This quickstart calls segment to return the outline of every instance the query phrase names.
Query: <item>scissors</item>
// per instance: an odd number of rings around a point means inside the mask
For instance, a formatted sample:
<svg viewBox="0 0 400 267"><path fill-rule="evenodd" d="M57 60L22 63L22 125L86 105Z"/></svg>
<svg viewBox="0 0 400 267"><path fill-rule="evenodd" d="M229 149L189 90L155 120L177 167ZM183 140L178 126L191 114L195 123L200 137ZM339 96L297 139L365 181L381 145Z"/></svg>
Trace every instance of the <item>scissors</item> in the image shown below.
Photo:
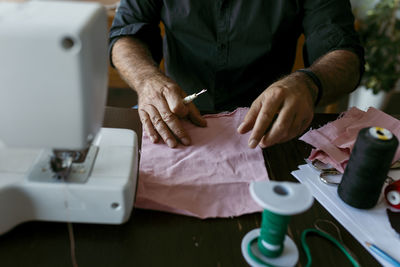
<svg viewBox="0 0 400 267"><path fill-rule="evenodd" d="M320 172L319 177L320 180L324 183L328 185L334 186L338 186L340 184L342 176L342 173L338 171L334 168L328 164L326 164L322 162L317 159L316 159L312 161L306 160L308 164L314 168L316 170ZM395 162L391 165L391 169L399 169L400 167L400 160ZM395 181L392 177L388 176L387 177L386 181L384 182L389 184Z"/></svg>
<svg viewBox="0 0 400 267"><path fill-rule="evenodd" d="M322 162L317 159L310 161L307 160L307 163L320 173L319 175L319 179L324 183L328 185L335 186L339 185L341 180L342 173L341 173L331 166Z"/></svg>

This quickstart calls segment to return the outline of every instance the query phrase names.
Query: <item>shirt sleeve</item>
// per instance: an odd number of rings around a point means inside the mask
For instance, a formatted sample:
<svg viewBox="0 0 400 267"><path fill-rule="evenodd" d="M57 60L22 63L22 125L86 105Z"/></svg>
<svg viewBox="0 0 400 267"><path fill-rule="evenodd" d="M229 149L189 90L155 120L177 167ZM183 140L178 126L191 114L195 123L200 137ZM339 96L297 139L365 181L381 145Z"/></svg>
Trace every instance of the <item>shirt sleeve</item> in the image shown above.
<svg viewBox="0 0 400 267"><path fill-rule="evenodd" d="M304 61L306 66L311 65L317 59L330 51L342 49L354 52L360 58L360 78L364 71L364 50L360 43L358 35L354 28L354 17L351 10L351 6L348 0L304 0L304 7L303 28L306 39L303 49Z"/></svg>
<svg viewBox="0 0 400 267"><path fill-rule="evenodd" d="M118 39L124 36L131 36L139 39L147 45L155 61L159 63L162 57L162 43L159 25L161 15L160 15L162 4L162 0L121 0L120 4L116 12L109 34L109 47L108 52L111 66L114 67L111 55L113 46Z"/></svg>

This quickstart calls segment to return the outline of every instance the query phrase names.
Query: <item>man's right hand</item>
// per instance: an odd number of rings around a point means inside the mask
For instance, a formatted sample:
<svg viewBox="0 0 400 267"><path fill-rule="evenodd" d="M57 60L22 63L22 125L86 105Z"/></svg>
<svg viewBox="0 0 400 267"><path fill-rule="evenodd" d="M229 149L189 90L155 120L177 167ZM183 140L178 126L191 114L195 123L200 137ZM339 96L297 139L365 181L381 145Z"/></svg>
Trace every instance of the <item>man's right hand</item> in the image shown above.
<svg viewBox="0 0 400 267"><path fill-rule="evenodd" d="M145 44L139 40L132 37L126 36L117 40L112 49L112 60L122 78L137 92L138 96L139 115L144 129L154 144L161 139L170 147L176 147L179 142L185 145L190 145L191 139L181 125L181 119L187 118L196 125L205 127L207 123L193 103L184 104L183 99L186 95L184 91L172 80L164 75L154 61L149 50Z"/></svg>
<svg viewBox="0 0 400 267"><path fill-rule="evenodd" d="M200 114L200 113L193 103L183 104L183 98L187 95L175 82L161 73L157 73L149 77L146 77L142 84L144 86L138 92L138 109L140 118L144 129L153 143L157 143L161 139L171 148L177 147L178 141L184 145L190 145L191 141L190 137L185 131L181 123L181 118L187 118L196 125L203 127L207 125L206 121Z"/></svg>

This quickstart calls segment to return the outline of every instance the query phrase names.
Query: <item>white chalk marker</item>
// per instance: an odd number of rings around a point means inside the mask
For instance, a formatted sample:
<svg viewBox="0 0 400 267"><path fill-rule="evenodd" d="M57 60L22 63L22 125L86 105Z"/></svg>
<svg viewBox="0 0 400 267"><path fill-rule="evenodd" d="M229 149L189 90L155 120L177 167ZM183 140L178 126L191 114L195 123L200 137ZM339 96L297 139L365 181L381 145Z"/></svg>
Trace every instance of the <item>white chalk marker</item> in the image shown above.
<svg viewBox="0 0 400 267"><path fill-rule="evenodd" d="M186 104L187 104L191 102L201 94L207 91L207 89L204 89L199 92L188 96L187 96L183 99L183 103Z"/></svg>

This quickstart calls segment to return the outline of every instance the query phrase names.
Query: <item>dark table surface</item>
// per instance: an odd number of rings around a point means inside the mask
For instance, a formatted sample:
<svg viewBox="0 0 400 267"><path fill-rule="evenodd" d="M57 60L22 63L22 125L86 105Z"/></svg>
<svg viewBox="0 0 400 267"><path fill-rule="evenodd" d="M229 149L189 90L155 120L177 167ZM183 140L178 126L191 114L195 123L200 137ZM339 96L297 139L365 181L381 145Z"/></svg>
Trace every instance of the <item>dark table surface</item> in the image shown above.
<svg viewBox="0 0 400 267"><path fill-rule="evenodd" d="M245 234L255 228L259 228L261 219L260 213L241 216L234 218L201 220L196 218L148 210L134 209L128 223L120 225L73 224L77 262L79 266L217 266L247 266L240 251L241 241ZM0 237L0 266L72 266L70 251L70 242L66 223L38 222L29 222L20 225ZM316 200L311 208L302 214L293 216L289 224L288 233L296 243L300 253L299 267L305 265L306 259L300 243L300 236L304 229L313 227L317 219L331 220L339 227L344 242L349 249L353 251L362 266L379 266L376 260L319 204ZM303 142L294 140L289 142L271 147L263 151L270 179L281 181L297 181L289 173L305 162L304 158L308 156L311 148ZM343 254L328 241L311 235L308 240L313 259L313 266L351 266ZM105 127L134 129L141 140L141 131L137 110L107 107L104 122ZM312 124L316 128L337 117L331 114L316 114ZM7 214L1 214L0 219Z"/></svg>

